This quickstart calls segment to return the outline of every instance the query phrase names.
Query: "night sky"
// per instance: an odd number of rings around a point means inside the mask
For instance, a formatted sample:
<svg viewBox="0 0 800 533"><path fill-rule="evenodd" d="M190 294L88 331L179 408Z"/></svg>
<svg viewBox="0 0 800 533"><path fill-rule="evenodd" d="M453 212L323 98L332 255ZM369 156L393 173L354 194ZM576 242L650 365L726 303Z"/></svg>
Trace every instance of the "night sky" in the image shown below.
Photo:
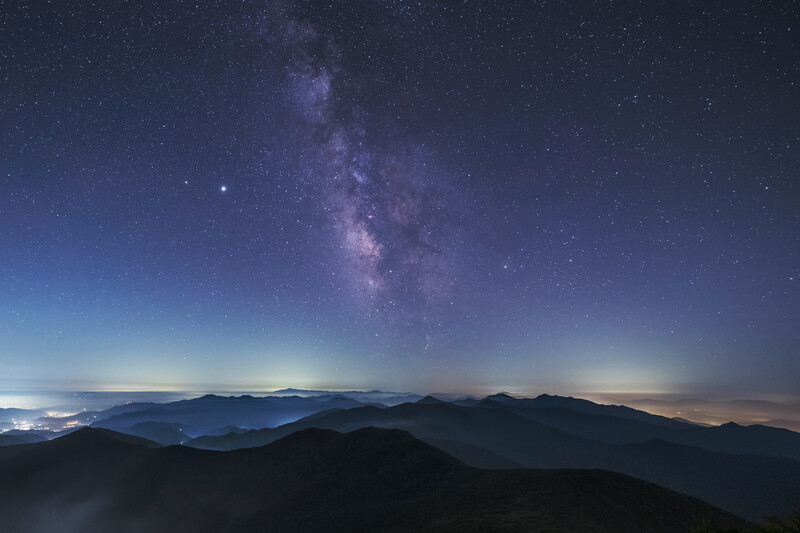
<svg viewBox="0 0 800 533"><path fill-rule="evenodd" d="M87 2L4 2L0 17L0 388L262 390L286 387L464 392L580 392L703 393L725 395L800 394L800 26L797 2L751 2L345 1Z"/></svg>

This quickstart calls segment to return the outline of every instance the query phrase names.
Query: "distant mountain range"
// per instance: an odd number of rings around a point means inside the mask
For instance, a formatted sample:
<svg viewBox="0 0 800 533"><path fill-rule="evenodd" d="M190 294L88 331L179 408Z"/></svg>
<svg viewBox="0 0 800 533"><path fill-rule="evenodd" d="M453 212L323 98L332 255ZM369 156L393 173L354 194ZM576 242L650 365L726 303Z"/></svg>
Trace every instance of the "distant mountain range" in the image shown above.
<svg viewBox="0 0 800 533"><path fill-rule="evenodd" d="M235 396L222 396L208 394L197 398L160 404L149 402L125 404L101 411L87 411L64 417L40 417L33 421L34 425L56 431L81 425L92 425L109 429L125 430L144 422L157 422L182 426L182 430L187 436L184 440L229 426L248 428L272 427L290 422L318 412L333 409L347 409L371 404L346 397L330 395L310 396L280 396L256 397L249 395Z"/></svg>
<svg viewBox="0 0 800 533"><path fill-rule="evenodd" d="M255 397L247 395L235 397L212 395L166 403L133 403L61 419L54 427L71 427L64 431L14 431L0 434L0 446L30 443L58 437L75 429L74 424L90 424L94 428L115 431L162 445L182 444L195 449L225 451L262 447L301 431L317 428L345 433L372 427L404 431L471 467L494 470L524 469L602 469L627 474L694 497L749 520L758 521L769 515L784 515L800 509L800 434L785 429L756 425L746 427L731 423L711 428L622 406L604 405L576 398L546 395L521 399L502 393L482 399L462 398L449 403L430 396L388 407L383 403L329 394L300 396L291 392L323 392L287 390L285 396ZM395 399L394 393L356 392L363 399L375 400L380 393Z"/></svg>
<svg viewBox="0 0 800 533"><path fill-rule="evenodd" d="M745 530L747 522L695 499L622 474L596 470L481 470L470 467L403 431L368 428L345 434L319 429L304 429L263 447L224 452L212 452L181 446L160 447L153 442L101 429L84 428L61 438L42 443L0 448L0 514L5 532L146 531L150 532L357 531L512 531L680 532L710 521L728 530Z"/></svg>

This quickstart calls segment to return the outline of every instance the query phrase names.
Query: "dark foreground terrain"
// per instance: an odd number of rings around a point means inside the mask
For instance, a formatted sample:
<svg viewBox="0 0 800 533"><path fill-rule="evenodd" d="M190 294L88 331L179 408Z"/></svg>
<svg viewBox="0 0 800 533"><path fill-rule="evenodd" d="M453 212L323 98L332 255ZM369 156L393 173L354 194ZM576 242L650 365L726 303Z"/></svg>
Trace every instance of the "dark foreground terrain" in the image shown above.
<svg viewBox="0 0 800 533"><path fill-rule="evenodd" d="M112 430L167 446L177 444L204 450L223 451L262 447L300 431L314 428L346 433L369 427L402 430L471 467L490 470L539 469L600 469L628 475L695 498L752 522L763 523L770 515L786 519L800 511L800 433L761 425L741 426L731 423L710 428L621 406L603 405L576 398L542 395L535 398L516 398L501 393L483 399L467 398L446 402L433 397L398 396L374 391L349 397L327 394L311 397L296 396L230 397L211 395L161 404L145 403L124 404L101 411L85 411L58 419L12 410L4 415L11 426L24 419L34 428L29 430L13 429L0 435L0 447L62 439L80 425L91 424L92 428ZM378 399L385 399L393 405L381 404ZM232 465L235 476L241 467Z"/></svg>
<svg viewBox="0 0 800 533"><path fill-rule="evenodd" d="M696 499L625 475L601 470L484 470L472 468L401 430L367 428L344 434L329 430L305 429L262 447L220 452L177 446L163 447L150 441L100 429L85 428L49 442L0 447L0 512L3 532L81 531L150 532L257 531L548 531L669 532L690 531L701 523L714 522L727 530L746 530L749 523Z"/></svg>

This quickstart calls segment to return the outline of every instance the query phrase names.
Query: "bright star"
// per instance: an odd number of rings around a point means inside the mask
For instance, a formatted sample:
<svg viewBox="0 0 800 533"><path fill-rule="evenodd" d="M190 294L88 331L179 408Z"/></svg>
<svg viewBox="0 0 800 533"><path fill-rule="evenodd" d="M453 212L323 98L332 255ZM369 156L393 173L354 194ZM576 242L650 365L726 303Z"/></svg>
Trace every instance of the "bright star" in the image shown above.
<svg viewBox="0 0 800 533"><path fill-rule="evenodd" d="M227 186L226 185L222 185L221 187L220 185L220 191L222 192L226 192L227 188Z"/></svg>

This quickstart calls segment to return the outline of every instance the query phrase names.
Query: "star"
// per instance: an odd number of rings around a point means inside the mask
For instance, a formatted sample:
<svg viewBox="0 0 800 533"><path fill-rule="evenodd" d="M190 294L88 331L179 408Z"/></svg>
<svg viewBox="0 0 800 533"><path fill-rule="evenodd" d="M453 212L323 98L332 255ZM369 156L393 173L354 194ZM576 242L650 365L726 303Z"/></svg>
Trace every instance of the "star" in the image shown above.
<svg viewBox="0 0 800 533"><path fill-rule="evenodd" d="M248 383L259 352L265 366L320 382L385 388L471 387L487 374L499 384L580 392L583 386L688 391L706 384L717 393L797 394L800 302L792 291L800 282L800 225L790 201L800 195L793 121L800 108L792 99L793 51L786 47L788 2L773 2L763 9L687 7L669 21L599 8L579 22L567 6L540 7L534 2L468 2L460 13L439 12L431 32L429 2L410 2L408 17L382 1L364 12L314 9L321 1L262 2L235 15L213 1L195 14L143 0L117 20L81 1L46 9L31 1L7 22L15 38L15 75L3 87L3 99L13 103L12 118L0 124L2 179L10 192L0 196L0 248L1 262L0 361L34 377L49 373L51 347L72 364L61 378L82 389L84 382L114 380L145 337L156 336L159 350L137 374L141 386L174 369L169 354L178 349L203 383ZM82 374L91 341L115 346L103 371ZM82 20L103 34L77 35L79 52L65 52L66 19ZM605 359L600 347L626 340L616 360ZM724 368L698 363L716 353L732 357ZM217 358L242 351L221 374ZM741 345L770 347L752 357ZM122 40L132 26L153 29ZM163 27L174 16L181 32ZM175 250L192 237L190 250ZM271 338L253 336L265 327Z"/></svg>

